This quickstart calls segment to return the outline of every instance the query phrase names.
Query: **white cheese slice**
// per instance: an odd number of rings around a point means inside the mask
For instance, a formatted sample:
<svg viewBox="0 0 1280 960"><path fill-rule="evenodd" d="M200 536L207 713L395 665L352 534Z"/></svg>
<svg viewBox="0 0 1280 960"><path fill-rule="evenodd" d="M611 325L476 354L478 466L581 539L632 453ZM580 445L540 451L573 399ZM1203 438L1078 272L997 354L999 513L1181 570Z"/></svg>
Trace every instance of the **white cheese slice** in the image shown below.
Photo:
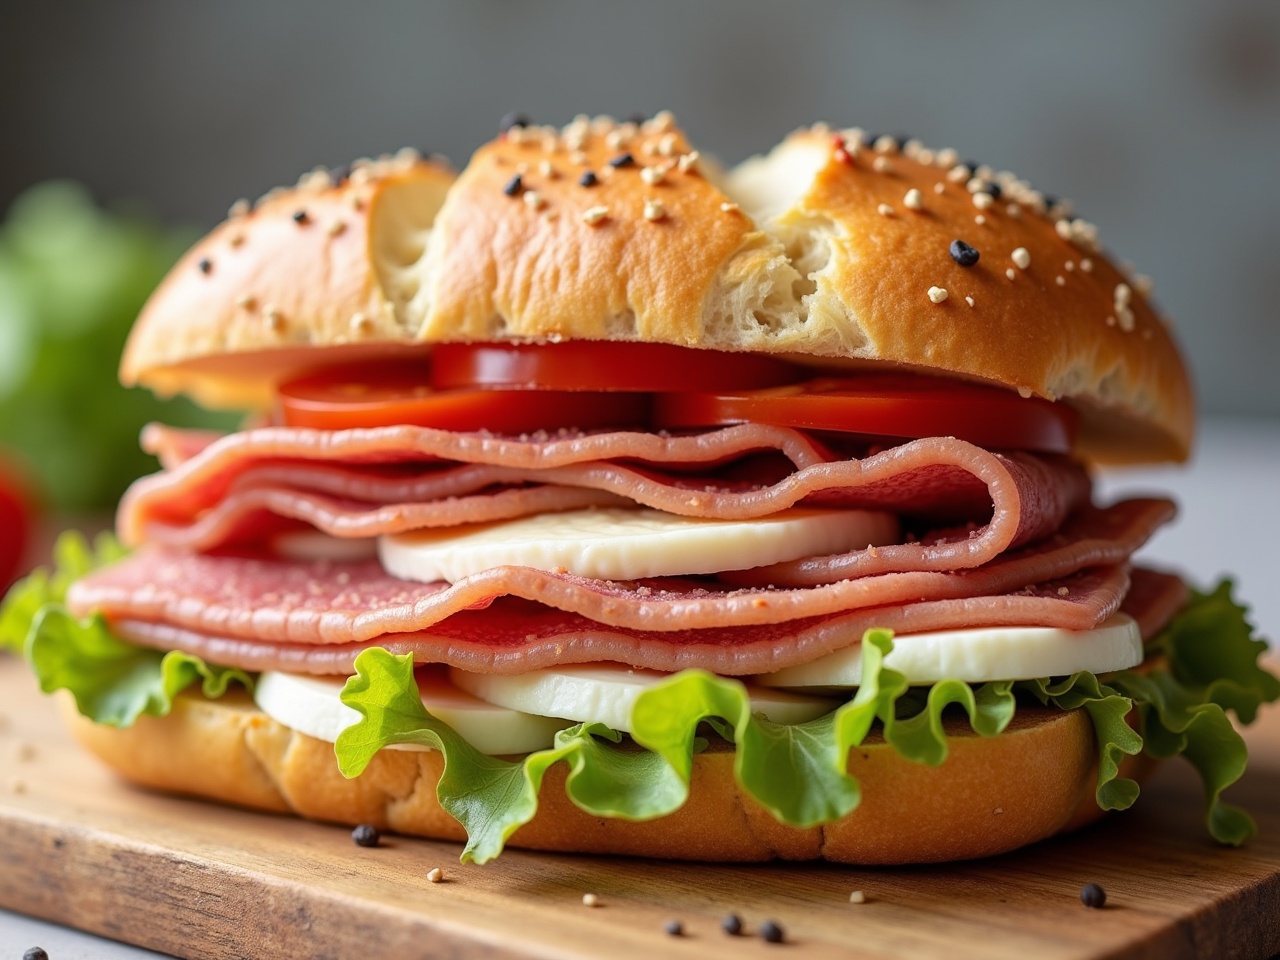
<svg viewBox="0 0 1280 960"><path fill-rule="evenodd" d="M796 509L745 522L681 517L649 509L599 508L533 516L508 521L451 528L420 530L378 538L379 555L384 568L395 577L423 582L457 581L469 575L503 565L519 565L547 571L561 570L586 577L617 580L713 573L751 568L772 563L849 551L897 541L899 525L894 515L872 511Z"/></svg>
<svg viewBox="0 0 1280 960"><path fill-rule="evenodd" d="M1063 676L1082 670L1099 673L1133 667L1143 660L1143 642L1135 620L1118 613L1093 630L1075 631L1044 627L1010 627L949 630L896 636L885 665L904 674L911 683L929 683L951 678L972 682ZM856 644L808 663L753 678L753 682L769 687L842 689L859 686L862 679L862 646Z"/></svg>
<svg viewBox="0 0 1280 960"><path fill-rule="evenodd" d="M527 713L557 716L579 721L604 723L614 730L629 731L632 708L641 693L668 678L671 674L610 664L593 663L537 670L521 674L504 676L469 673L451 667L450 677L456 685L489 702ZM778 723L801 723L826 714L837 706L837 701L821 697L748 687L752 711Z"/></svg>
<svg viewBox="0 0 1280 960"><path fill-rule="evenodd" d="M431 714L446 723L480 752L491 755L521 754L552 746L555 732L572 724L564 720L525 714L483 701L451 684L441 668L427 668L415 672L423 702ZM340 732L360 719L359 712L341 702L339 695L346 681L343 677L305 676L280 672L263 672L255 685L254 698L261 710L282 725L320 740L333 743ZM414 745L398 745L390 749L422 750L427 748Z"/></svg>

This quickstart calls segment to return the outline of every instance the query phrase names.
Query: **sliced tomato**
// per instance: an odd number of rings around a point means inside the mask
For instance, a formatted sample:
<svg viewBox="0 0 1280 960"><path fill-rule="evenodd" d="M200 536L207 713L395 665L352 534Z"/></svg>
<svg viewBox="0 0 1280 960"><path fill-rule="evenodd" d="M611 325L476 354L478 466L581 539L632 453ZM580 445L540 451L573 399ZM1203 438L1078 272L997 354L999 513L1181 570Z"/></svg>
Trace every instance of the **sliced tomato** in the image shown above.
<svg viewBox="0 0 1280 960"><path fill-rule="evenodd" d="M436 390L426 385L424 365L381 364L349 367L292 381L279 388L278 417L285 425L329 429L413 425L460 431L489 430L498 433L520 433L546 429L638 425L647 422L648 397L636 394L527 390Z"/></svg>
<svg viewBox="0 0 1280 960"><path fill-rule="evenodd" d="M712 391L754 389L794 382L804 374L797 366L765 355L693 349L662 344L601 341L569 341L552 344L443 344L433 348L431 382L438 390L472 387L515 387L553 390L663 392L695 389Z"/></svg>
<svg viewBox="0 0 1280 960"><path fill-rule="evenodd" d="M32 508L27 484L17 472L0 460L0 598L16 576L22 572L32 532Z"/></svg>
<svg viewBox="0 0 1280 960"><path fill-rule="evenodd" d="M723 392L673 393L655 397L653 422L656 427L681 428L736 424L749 422L890 438L957 437L991 449L1019 449L1064 453L1070 452L1076 424L1076 413L1065 405L1037 398L1024 398L1011 391L926 377L870 374L852 377L814 380L774 389L728 393Z"/></svg>

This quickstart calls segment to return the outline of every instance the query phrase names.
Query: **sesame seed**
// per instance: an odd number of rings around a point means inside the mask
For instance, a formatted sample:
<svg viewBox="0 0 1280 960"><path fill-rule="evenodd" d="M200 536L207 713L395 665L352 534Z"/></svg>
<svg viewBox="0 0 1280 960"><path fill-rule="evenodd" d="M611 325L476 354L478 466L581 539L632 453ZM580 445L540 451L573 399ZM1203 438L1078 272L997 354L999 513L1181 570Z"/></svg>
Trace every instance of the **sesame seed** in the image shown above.
<svg viewBox="0 0 1280 960"><path fill-rule="evenodd" d="M1075 269L1075 262L1071 260L1067 260L1064 264L1064 269L1068 272L1073 272Z"/></svg>
<svg viewBox="0 0 1280 960"><path fill-rule="evenodd" d="M919 139L913 138L909 138L902 146L902 152L909 157L917 158L924 148L922 143Z"/></svg>
<svg viewBox="0 0 1280 960"><path fill-rule="evenodd" d="M677 167L681 173L688 173L696 170L696 166L700 158L699 151L691 151L678 158Z"/></svg>
<svg viewBox="0 0 1280 960"><path fill-rule="evenodd" d="M380 831L374 826L370 824L360 824L353 829L351 835L353 842L357 845L363 847L377 847L380 843Z"/></svg>
<svg viewBox="0 0 1280 960"><path fill-rule="evenodd" d="M546 206L546 201L538 191L533 190L529 190L524 193L523 198L525 204L534 210L539 210Z"/></svg>
<svg viewBox="0 0 1280 960"><path fill-rule="evenodd" d="M1058 587L1057 594L1063 597L1068 596L1070 592L1069 588L1065 586Z"/></svg>
<svg viewBox="0 0 1280 960"><path fill-rule="evenodd" d="M332 167L328 172L329 181L332 186L336 187L340 186L350 178L352 167L348 164Z"/></svg>
<svg viewBox="0 0 1280 960"><path fill-rule="evenodd" d="M1032 395L1032 389L1025 387L1019 387L1018 390L1019 396L1024 399L1030 399Z"/></svg>
<svg viewBox="0 0 1280 960"><path fill-rule="evenodd" d="M1025 271L1029 266L1031 261L1029 253L1025 247L1018 247L1013 250L1011 254L1011 258L1016 266Z"/></svg>
<svg viewBox="0 0 1280 960"><path fill-rule="evenodd" d="M602 205L598 205L589 208L583 212L582 217L583 221L589 225L595 225L606 219L609 215L609 207Z"/></svg>
<svg viewBox="0 0 1280 960"><path fill-rule="evenodd" d="M437 867L433 867L426 873L426 879L431 883L439 883L444 881L444 874L441 868Z"/></svg>
<svg viewBox="0 0 1280 960"><path fill-rule="evenodd" d="M892 171L893 167L888 157L881 155L875 158L872 165L875 171L881 173L887 173Z"/></svg>
<svg viewBox="0 0 1280 960"><path fill-rule="evenodd" d="M549 179L553 179L557 176L557 172L549 160L544 159L539 162L539 174L544 177Z"/></svg>
<svg viewBox="0 0 1280 960"><path fill-rule="evenodd" d="M633 155L629 152L625 152L612 158L608 162L609 166L615 169L619 169L629 167L635 165L635 160Z"/></svg>
<svg viewBox="0 0 1280 960"><path fill-rule="evenodd" d="M585 152L579 149L575 149L571 154L571 160L576 164L584 164L588 161Z"/></svg>
<svg viewBox="0 0 1280 960"><path fill-rule="evenodd" d="M904 196L903 203L908 209L919 210L923 208L923 204L922 195L919 189L913 188L906 192Z"/></svg>
<svg viewBox="0 0 1280 960"><path fill-rule="evenodd" d="M891 153L896 152L899 148L899 144L897 139L890 135L882 135L875 139L873 145L873 149L878 153Z"/></svg>
<svg viewBox="0 0 1280 960"><path fill-rule="evenodd" d="M594 908L600 906L600 898L594 893L584 893L582 896L582 903L584 907Z"/></svg>
<svg viewBox="0 0 1280 960"><path fill-rule="evenodd" d="M641 169L640 174L642 180L648 185L652 186L661 182L665 178L666 170L661 166L649 166Z"/></svg>
<svg viewBox="0 0 1280 960"><path fill-rule="evenodd" d="M944 288L937 286L931 286L926 293L928 297L934 304L939 304L945 301L948 297L948 291Z"/></svg>
<svg viewBox="0 0 1280 960"><path fill-rule="evenodd" d="M306 225L310 220L308 213L304 210L297 210L292 216L292 218L297 225Z"/></svg>
<svg viewBox="0 0 1280 960"><path fill-rule="evenodd" d="M1006 207L1006 214L1013 218L1017 218L1020 217L1021 211L1021 207L1016 203L1009 203Z"/></svg>
<svg viewBox="0 0 1280 960"><path fill-rule="evenodd" d="M1072 229L1070 221L1064 219L1060 219L1055 222L1055 230L1060 237L1065 240L1072 240Z"/></svg>
<svg viewBox="0 0 1280 960"><path fill-rule="evenodd" d="M934 193L938 195L942 195L945 191L946 187L943 182L937 182L934 186Z"/></svg>
<svg viewBox="0 0 1280 960"><path fill-rule="evenodd" d="M580 186L589 188L595 186L600 182L597 176L591 169L583 172L578 181Z"/></svg>
<svg viewBox="0 0 1280 960"><path fill-rule="evenodd" d="M515 129L529 126L531 122L527 115L519 112L509 112L502 117L499 123L499 129L501 134L506 134Z"/></svg>
<svg viewBox="0 0 1280 960"><path fill-rule="evenodd" d="M979 192L972 195L972 201L975 207L981 210L987 209L993 204L994 200L991 194L984 192Z"/></svg>
<svg viewBox="0 0 1280 960"><path fill-rule="evenodd" d="M959 157L958 151L952 148L945 148L938 151L935 157L935 164L939 167L946 169L953 168L958 161Z"/></svg>
<svg viewBox="0 0 1280 960"><path fill-rule="evenodd" d="M207 275L212 271L212 261L208 258L201 258L197 265L199 270L202 274Z"/></svg>
<svg viewBox="0 0 1280 960"><path fill-rule="evenodd" d="M863 890L853 890L849 896L849 902L853 904L864 904L867 899Z"/></svg>
<svg viewBox="0 0 1280 960"><path fill-rule="evenodd" d="M1135 328L1135 317L1131 309L1116 303L1115 307L1116 313L1121 330L1125 332L1132 332Z"/></svg>
<svg viewBox="0 0 1280 960"><path fill-rule="evenodd" d="M1118 283L1114 289L1114 302L1118 305L1127 305L1131 302L1132 294L1132 289L1125 283Z"/></svg>
<svg viewBox="0 0 1280 960"><path fill-rule="evenodd" d="M977 214L974 218L975 224L979 226L984 226L986 223L986 217L982 214Z"/></svg>
<svg viewBox="0 0 1280 960"><path fill-rule="evenodd" d="M1154 289L1154 283L1151 277L1141 274L1135 274L1131 280L1133 288L1144 297L1149 297Z"/></svg>
<svg viewBox="0 0 1280 960"><path fill-rule="evenodd" d="M507 181L503 188L503 193L509 197L513 197L519 195L523 188L523 178L521 174L517 173Z"/></svg>
<svg viewBox="0 0 1280 960"><path fill-rule="evenodd" d="M1012 268L1007 268L1005 272L1006 277L1010 280L1014 280L1016 277L1016 271Z"/></svg>
<svg viewBox="0 0 1280 960"><path fill-rule="evenodd" d="M666 211L662 202L657 199L650 198L645 201L643 211L643 215L645 219L652 222L661 220L666 217Z"/></svg>
<svg viewBox="0 0 1280 960"><path fill-rule="evenodd" d="M720 205L720 209L724 212L730 213L732 212L736 212L740 209L738 203L728 202L722 202Z"/></svg>
<svg viewBox="0 0 1280 960"><path fill-rule="evenodd" d="M1055 284L1061 287L1066 285L1066 281L1065 276L1059 275L1055 276Z"/></svg>
<svg viewBox="0 0 1280 960"><path fill-rule="evenodd" d="M954 261L962 267L971 267L979 261L981 255L977 249L960 239L952 240L949 248L949 252Z"/></svg>
<svg viewBox="0 0 1280 960"><path fill-rule="evenodd" d="M927 148L922 147L914 153L913 158L922 165L932 165L935 161L935 152Z"/></svg>
<svg viewBox="0 0 1280 960"><path fill-rule="evenodd" d="M993 815L1000 816L1004 813L1003 807L996 807L993 811Z"/></svg>
<svg viewBox="0 0 1280 960"><path fill-rule="evenodd" d="M615 129L606 136L606 143L609 148L615 150L619 149L626 144L627 140L629 139L624 131L620 129Z"/></svg>
<svg viewBox="0 0 1280 960"><path fill-rule="evenodd" d="M1093 261L1089 258L1082 258L1080 262L1080 267L1084 272L1089 273L1093 271Z"/></svg>
<svg viewBox="0 0 1280 960"><path fill-rule="evenodd" d="M886 203L880 203L877 207L877 211L880 215L888 217L893 215L894 211L890 205Z"/></svg>
<svg viewBox="0 0 1280 960"><path fill-rule="evenodd" d="M969 307L975 307L975 299L971 296L967 296L964 298L966 303Z"/></svg>
<svg viewBox="0 0 1280 960"><path fill-rule="evenodd" d="M347 226L345 222L340 220L332 221L327 228L328 235L335 238L345 232Z"/></svg>
<svg viewBox="0 0 1280 960"><path fill-rule="evenodd" d="M1114 327L1116 324L1116 320L1114 316L1109 315L1106 318L1105 322L1108 327Z"/></svg>
<svg viewBox="0 0 1280 960"><path fill-rule="evenodd" d="M947 174L947 180L955 183L968 182L971 173L970 168L963 164L959 164L951 167Z"/></svg>
<svg viewBox="0 0 1280 960"><path fill-rule="evenodd" d="M674 153L677 139L674 133L667 133L662 136L658 143L658 153L664 156L670 156Z"/></svg>
<svg viewBox="0 0 1280 960"><path fill-rule="evenodd" d="M1107 898L1105 891L1099 884L1090 883L1083 886L1080 892L1080 899L1083 905L1092 909L1100 909L1105 906Z"/></svg>
<svg viewBox="0 0 1280 960"><path fill-rule="evenodd" d="M249 199L242 198L235 201L229 208L228 213L228 218L235 218L247 215L252 209Z"/></svg>

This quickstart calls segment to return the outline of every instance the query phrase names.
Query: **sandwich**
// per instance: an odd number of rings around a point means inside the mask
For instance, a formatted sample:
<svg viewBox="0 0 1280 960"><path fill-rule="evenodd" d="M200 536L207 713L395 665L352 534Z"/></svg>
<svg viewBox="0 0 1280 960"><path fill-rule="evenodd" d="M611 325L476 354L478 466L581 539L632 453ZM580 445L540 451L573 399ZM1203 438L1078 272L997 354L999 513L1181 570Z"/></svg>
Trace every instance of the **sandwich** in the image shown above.
<svg viewBox="0 0 1280 960"><path fill-rule="evenodd" d="M508 847L719 861L824 859L857 864L921 863L998 855L1131 806L1156 761L1183 755L1205 779L1207 835L1238 845L1254 823L1219 795L1244 772L1245 748L1236 728L1280 693L1229 583L1203 593L1133 557L1176 510L1164 497L1096 502L1089 473L1097 464L1184 461L1193 444L1194 402L1185 363L1144 279L1123 273L1102 250L1095 227L1018 177L903 138L813 126L726 173L696 151L666 112L640 122L579 118L562 130L513 120L458 173L412 151L311 174L251 205L242 202L173 269L138 317L121 364L122 381L247 414L244 429L226 436L148 425L141 441L162 467L127 491L112 539L62 541L54 565L17 585L0 614L0 641L25 655L45 691L63 690L68 719L86 747L136 784L242 806L462 842L464 859L486 862Z"/></svg>

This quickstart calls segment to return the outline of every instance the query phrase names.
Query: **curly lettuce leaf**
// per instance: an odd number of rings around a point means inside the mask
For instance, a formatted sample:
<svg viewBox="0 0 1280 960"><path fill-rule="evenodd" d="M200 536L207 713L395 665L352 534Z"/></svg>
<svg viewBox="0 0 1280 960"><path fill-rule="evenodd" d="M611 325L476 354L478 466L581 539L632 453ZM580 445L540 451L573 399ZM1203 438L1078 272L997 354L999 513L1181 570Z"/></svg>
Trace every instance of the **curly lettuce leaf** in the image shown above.
<svg viewBox="0 0 1280 960"><path fill-rule="evenodd" d="M340 699L361 714L361 720L341 732L334 747L340 770L347 777L359 776L379 749L392 744L415 744L441 751L445 764L436 790L441 806L462 824L469 836L461 860L484 863L497 856L512 833L535 816L543 776L552 765L563 760L569 765L565 791L573 803L591 815L637 820L652 819L674 812L687 800L687 786L657 754L617 747L623 736L599 723L578 724L558 732L552 748L532 753L518 762L482 755L447 725L430 714L422 703L414 677L412 655L395 656L379 648L370 648L355 658L356 674L347 681Z"/></svg>
<svg viewBox="0 0 1280 960"><path fill-rule="evenodd" d="M128 727L141 715L164 716L171 710L175 695L199 680L203 694L212 699L223 695L233 680L251 687L252 679L244 671L208 665L198 657L176 651L165 652L137 647L115 637L100 614L77 620L64 607L67 588L75 579L125 556L125 550L108 534L101 534L91 546L79 532L63 533L54 548L54 570L38 569L11 589L0 608L0 647L24 654L44 691L69 690L83 716L108 726Z"/></svg>

